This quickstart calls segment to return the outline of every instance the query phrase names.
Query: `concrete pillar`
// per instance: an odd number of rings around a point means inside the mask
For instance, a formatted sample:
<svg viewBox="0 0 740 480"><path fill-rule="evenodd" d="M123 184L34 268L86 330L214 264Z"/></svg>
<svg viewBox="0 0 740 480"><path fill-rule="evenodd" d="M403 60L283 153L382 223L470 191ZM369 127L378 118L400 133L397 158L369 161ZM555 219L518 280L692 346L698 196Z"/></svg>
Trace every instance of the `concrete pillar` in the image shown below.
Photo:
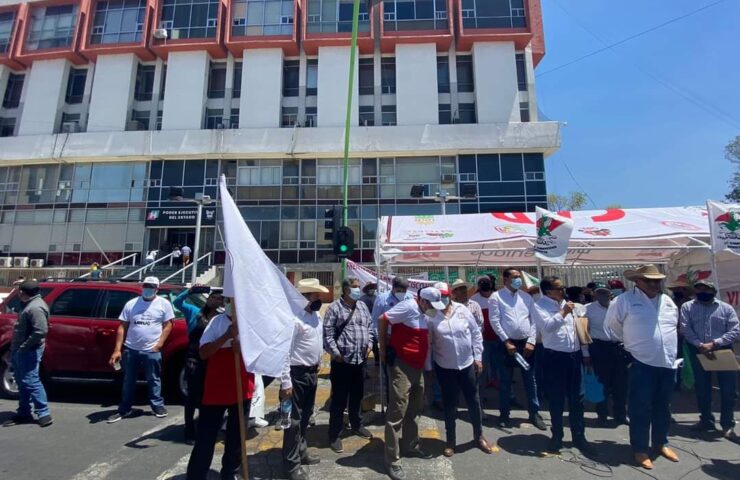
<svg viewBox="0 0 740 480"><path fill-rule="evenodd" d="M231 116L234 82L235 60L232 54L230 52L227 57L226 67L225 89L223 115L223 119L226 121L230 121Z"/></svg>
<svg viewBox="0 0 740 480"><path fill-rule="evenodd" d="M242 70L242 88L240 100L240 128L280 128L281 113L283 66L283 50L278 48L244 50Z"/></svg>
<svg viewBox="0 0 740 480"><path fill-rule="evenodd" d="M374 51L373 57L374 65L373 75L374 89L374 124L378 126L382 125L382 56L380 47L378 46Z"/></svg>
<svg viewBox="0 0 740 480"><path fill-rule="evenodd" d="M155 66L155 72L153 82L154 82L153 87L152 98L150 110L150 117L148 130L156 130L158 114L160 107L160 103L164 104L160 99L162 91L162 76L164 73L166 66L161 58L157 58Z"/></svg>
<svg viewBox="0 0 740 480"><path fill-rule="evenodd" d="M438 124L438 99L436 55L436 44L400 44L396 46L396 81L397 125L415 125Z"/></svg>
<svg viewBox="0 0 740 480"><path fill-rule="evenodd" d="M27 84L23 113L18 131L19 135L53 134L57 131L61 116L60 112L64 102L70 66L66 59L55 59L53 60L43 60L34 62L26 79Z"/></svg>
<svg viewBox="0 0 740 480"><path fill-rule="evenodd" d="M538 106L535 83L535 73L531 46L527 46L524 53L525 57L527 84L529 105L530 121L535 122L539 121L538 114Z"/></svg>
<svg viewBox="0 0 740 480"><path fill-rule="evenodd" d="M301 48L299 56L299 89L298 102L297 121L301 124L306 126L306 102L307 92L308 60L305 50Z"/></svg>
<svg viewBox="0 0 740 480"><path fill-rule="evenodd" d="M318 78L318 127L331 127L344 126L346 117L350 47L319 47ZM355 77L351 115L353 125L359 125L359 87ZM355 72L357 73L359 58L355 56Z"/></svg>
<svg viewBox="0 0 740 480"><path fill-rule="evenodd" d="M9 76L11 72L9 68L4 65L0 65L0 94L4 95L5 91L6 92Z"/></svg>
<svg viewBox="0 0 740 480"><path fill-rule="evenodd" d="M208 82L210 59L207 51L193 51L189 52L171 52L168 56L162 130L198 130L202 128Z"/></svg>
<svg viewBox="0 0 740 480"><path fill-rule="evenodd" d="M134 54L121 54L117 55L102 55L98 57L94 74L87 132L105 131L125 131L127 121L130 117L130 113L136 79L138 60Z"/></svg>
<svg viewBox="0 0 740 480"><path fill-rule="evenodd" d="M516 68L515 46L513 42L476 42L473 47L473 62L477 116L478 122L482 124L520 122L518 86Z"/></svg>

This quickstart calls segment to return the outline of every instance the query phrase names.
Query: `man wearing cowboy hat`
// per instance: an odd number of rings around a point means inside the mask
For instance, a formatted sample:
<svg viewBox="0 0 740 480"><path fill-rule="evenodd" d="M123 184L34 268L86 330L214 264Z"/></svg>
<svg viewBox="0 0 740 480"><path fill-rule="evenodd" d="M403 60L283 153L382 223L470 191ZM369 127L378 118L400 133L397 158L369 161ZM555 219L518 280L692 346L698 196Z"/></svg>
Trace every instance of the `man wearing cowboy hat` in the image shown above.
<svg viewBox="0 0 740 480"><path fill-rule="evenodd" d="M672 462L678 462L678 456L668 445L667 438L671 415L670 410L671 397L675 383L675 363L677 356L678 309L669 296L662 293L662 281L666 278L653 264L646 264L635 270L625 270L624 276L635 283L636 287L618 296L608 309L605 322L616 339L623 341L625 350L634 358L629 368L629 393L630 441L637 464L646 469L653 469L649 448L651 439L653 449Z"/></svg>
<svg viewBox="0 0 740 480"><path fill-rule="evenodd" d="M695 381L695 389L701 420L691 428L697 431L715 431L715 419L711 409L712 395L712 372L705 371L699 360L699 355L705 355L711 358L716 350L725 349L732 349L733 343L740 341L740 324L737 314L732 306L716 298L717 290L714 284L707 280L701 280L693 284L697 299L686 302L681 309L681 331L688 344ZM720 391L721 409L720 423L725 438L733 440L737 438L734 428L734 407L736 396L736 371L716 371Z"/></svg>
<svg viewBox="0 0 740 480"><path fill-rule="evenodd" d="M470 301L468 291L471 285L458 277L451 285L452 293L452 300L463 305L469 309L475 320L478 326L482 329L484 319L482 310L480 306L477 302Z"/></svg>
<svg viewBox="0 0 740 480"><path fill-rule="evenodd" d="M292 398L291 426L284 431L282 452L284 464L290 480L307 480L308 475L301 465L314 465L320 462L319 458L308 454L305 434L314 408L319 370L323 348L323 325L318 313L322 305L321 294L329 293L328 289L320 284L318 278L301 279L297 284L298 291L309 301L303 313L295 318L295 323L290 351L285 363L281 377L280 399Z"/></svg>

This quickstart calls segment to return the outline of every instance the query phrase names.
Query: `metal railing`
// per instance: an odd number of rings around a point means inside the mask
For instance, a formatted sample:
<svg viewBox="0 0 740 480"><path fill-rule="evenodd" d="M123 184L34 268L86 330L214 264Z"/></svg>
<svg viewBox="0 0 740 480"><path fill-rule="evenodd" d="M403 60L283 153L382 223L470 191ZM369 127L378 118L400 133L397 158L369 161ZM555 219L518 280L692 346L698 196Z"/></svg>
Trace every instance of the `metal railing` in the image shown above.
<svg viewBox="0 0 740 480"><path fill-rule="evenodd" d="M181 280L182 284L185 284L186 270L192 270L192 265L187 265L164 279L161 280L161 283L165 283L178 275L183 275ZM202 260L208 257L208 267L212 266L212 252L208 252L210 253L205 254L196 260L195 259L196 264Z"/></svg>
<svg viewBox="0 0 740 480"><path fill-rule="evenodd" d="M135 261L138 253L133 253L122 258L118 260L105 265L99 268L99 270L104 270L112 266L123 262L132 257L132 266L135 265ZM89 272L77 278L85 278L91 276L92 271Z"/></svg>
<svg viewBox="0 0 740 480"><path fill-rule="evenodd" d="M134 276L138 274L138 279L141 280L142 278L142 272L144 272L148 269L152 269L156 265L166 259L171 258L175 252L172 252L162 257L147 265L142 266L141 268L137 269L120 278L123 279L127 279Z"/></svg>

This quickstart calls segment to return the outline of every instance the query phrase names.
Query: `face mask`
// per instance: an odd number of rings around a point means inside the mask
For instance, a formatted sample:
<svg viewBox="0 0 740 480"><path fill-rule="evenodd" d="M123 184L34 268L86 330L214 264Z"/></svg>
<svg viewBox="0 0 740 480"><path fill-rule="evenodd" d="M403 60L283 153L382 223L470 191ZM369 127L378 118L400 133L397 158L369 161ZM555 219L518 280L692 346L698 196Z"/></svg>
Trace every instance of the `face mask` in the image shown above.
<svg viewBox="0 0 740 480"><path fill-rule="evenodd" d="M610 300L608 299L599 299L598 301L601 306L605 308L608 308L610 304Z"/></svg>
<svg viewBox="0 0 740 480"><path fill-rule="evenodd" d="M437 310L433 308L428 308L430 309L426 309L424 313L428 316L431 317L432 317L436 316L437 312Z"/></svg>
<svg viewBox="0 0 740 480"><path fill-rule="evenodd" d="M149 300L153 299L156 295L157 290L154 288L143 288L142 291L142 297L145 299Z"/></svg>
<svg viewBox="0 0 740 480"><path fill-rule="evenodd" d="M229 303L224 305L224 312L227 316L231 317L233 314L233 304Z"/></svg>
<svg viewBox="0 0 740 480"><path fill-rule="evenodd" d="M618 296L623 293L624 293L624 290L622 289L612 289L612 294L614 297Z"/></svg>
<svg viewBox="0 0 740 480"><path fill-rule="evenodd" d="M513 289L518 290L521 288L523 283L521 278L516 278L511 281L511 286Z"/></svg>
<svg viewBox="0 0 740 480"><path fill-rule="evenodd" d="M442 297L441 302L446 306L448 306L450 302L450 299L447 297Z"/></svg>
<svg viewBox="0 0 740 480"><path fill-rule="evenodd" d="M406 295L406 293L404 292L394 292L394 294L393 294L398 301L402 301L405 299Z"/></svg>
<svg viewBox="0 0 740 480"><path fill-rule="evenodd" d="M360 288L351 288L350 293L350 298L356 301L360 299L362 295Z"/></svg>
<svg viewBox="0 0 740 480"><path fill-rule="evenodd" d="M310 310L314 312L319 311L322 305L322 304L321 300L317 300L310 303Z"/></svg>
<svg viewBox="0 0 740 480"><path fill-rule="evenodd" d="M696 295L697 300L701 302L708 302L712 301L715 297L716 294L709 292L697 292Z"/></svg>
<svg viewBox="0 0 740 480"><path fill-rule="evenodd" d="M376 290L371 289L367 291L367 294L370 296L374 297L376 294Z"/></svg>
<svg viewBox="0 0 740 480"><path fill-rule="evenodd" d="M492 285L489 283L484 283L479 286L480 291L486 293L492 291Z"/></svg>

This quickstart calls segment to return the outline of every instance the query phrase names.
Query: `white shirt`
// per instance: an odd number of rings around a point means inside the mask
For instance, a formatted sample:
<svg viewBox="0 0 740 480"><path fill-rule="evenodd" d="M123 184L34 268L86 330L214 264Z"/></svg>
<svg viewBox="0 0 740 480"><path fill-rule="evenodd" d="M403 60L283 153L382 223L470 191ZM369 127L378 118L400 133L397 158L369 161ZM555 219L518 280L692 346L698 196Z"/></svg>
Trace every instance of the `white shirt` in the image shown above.
<svg viewBox="0 0 740 480"><path fill-rule="evenodd" d="M147 260L152 260L152 261L156 259L158 252L159 251L154 250L149 252L148 252L145 258Z"/></svg>
<svg viewBox="0 0 740 480"><path fill-rule="evenodd" d="M586 310L585 317L588 318L588 328L590 337L595 340L610 341L615 341L611 337L608 329L605 324L605 319L607 311L607 308L603 307L598 301L595 301L586 305Z"/></svg>
<svg viewBox="0 0 740 480"><path fill-rule="evenodd" d="M534 345L536 341L536 327L530 317L530 311L534 306L534 302L529 294L519 291L512 292L509 288L505 287L493 293L489 300L489 320L493 329L501 341L511 340L527 340L527 342Z"/></svg>
<svg viewBox="0 0 740 480"><path fill-rule="evenodd" d="M281 377L281 389L292 388L292 383L290 377L290 366L304 366L309 367L316 366L320 364L323 351L323 323L320 318L318 312L307 312L304 310L301 314L295 317L293 334L290 352L283 369Z"/></svg>
<svg viewBox="0 0 740 480"><path fill-rule="evenodd" d="M161 337L164 324L175 317L172 306L168 301L157 295L153 300L147 301L140 297L129 300L125 305L118 319L129 324L125 340L125 346L133 350L149 352L153 349Z"/></svg>
<svg viewBox="0 0 740 480"><path fill-rule="evenodd" d="M214 342L223 336L232 324L231 319L225 314L219 314L212 318L206 327L201 337L199 347ZM232 343L232 339L229 339L223 344L221 348L231 348Z"/></svg>
<svg viewBox="0 0 740 480"><path fill-rule="evenodd" d="M489 297L484 297L481 293L477 292L470 297L469 301L474 301L479 305L485 316L489 309L489 303L495 292L492 292Z"/></svg>
<svg viewBox="0 0 740 480"><path fill-rule="evenodd" d="M181 252L183 255L190 256L192 252L192 251L189 246L185 246L181 247Z"/></svg>
<svg viewBox="0 0 740 480"><path fill-rule="evenodd" d="M538 330L541 333L543 346L548 349L568 353L576 352L580 349L585 357L589 356L587 345L581 346L578 338L572 313L564 317L560 313L566 302L564 301L558 302L547 296L543 296L540 301L536 303L532 313Z"/></svg>
<svg viewBox="0 0 740 480"><path fill-rule="evenodd" d="M615 338L624 342L624 347L636 360L649 366L673 369L677 354L677 341L678 309L672 300L666 295L661 293L655 299L651 299L637 287L620 295L611 304L607 312L605 322Z"/></svg>
<svg viewBox="0 0 740 480"><path fill-rule="evenodd" d="M453 302L448 318L441 311L427 321L431 348L427 366L428 371L432 368L432 361L444 369L461 370L469 367L474 361L481 361L483 349L482 333L469 309L460 303Z"/></svg>

